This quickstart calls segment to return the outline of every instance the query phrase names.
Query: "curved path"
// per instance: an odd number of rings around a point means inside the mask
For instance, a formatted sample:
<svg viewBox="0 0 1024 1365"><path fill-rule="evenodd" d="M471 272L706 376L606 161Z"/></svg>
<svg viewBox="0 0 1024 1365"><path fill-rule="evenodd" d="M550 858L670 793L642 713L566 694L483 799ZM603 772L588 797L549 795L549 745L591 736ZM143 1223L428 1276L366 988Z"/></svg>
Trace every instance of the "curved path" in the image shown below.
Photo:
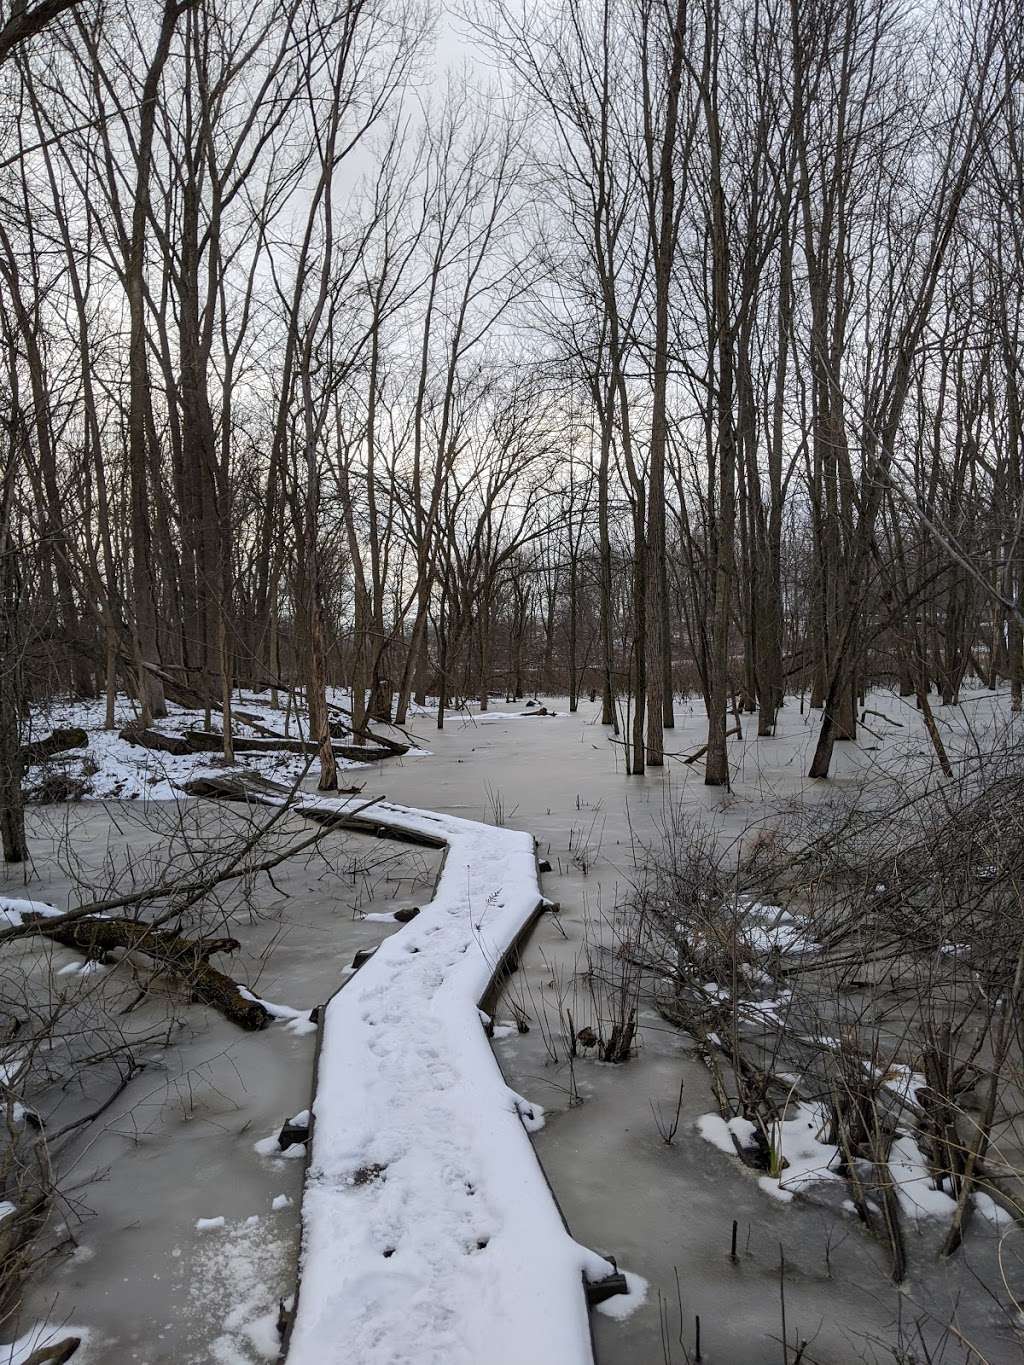
<svg viewBox="0 0 1024 1365"><path fill-rule="evenodd" d="M302 1217L300 1289L285 1358L292 1365L591 1365L592 1353L583 1280L606 1277L613 1266L570 1238L527 1134L542 1121L541 1111L507 1088L492 1053L478 1005L506 956L543 905L531 835L378 801L372 804L302 794L296 803L301 814L329 823L350 824L448 846L434 898L407 926L387 939L328 1004L324 1015Z"/></svg>

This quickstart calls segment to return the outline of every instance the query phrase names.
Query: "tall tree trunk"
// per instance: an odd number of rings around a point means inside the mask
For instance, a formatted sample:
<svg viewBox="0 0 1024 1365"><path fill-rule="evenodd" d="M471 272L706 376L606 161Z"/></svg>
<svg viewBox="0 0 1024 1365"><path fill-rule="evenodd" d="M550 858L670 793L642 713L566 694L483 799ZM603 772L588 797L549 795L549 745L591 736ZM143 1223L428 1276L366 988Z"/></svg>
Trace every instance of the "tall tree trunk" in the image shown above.
<svg viewBox="0 0 1024 1365"><path fill-rule="evenodd" d="M18 552L13 535L13 509L16 460L14 450L9 448L7 466L0 494L0 842L4 860L10 863L22 863L28 858L22 788L21 720L24 707L23 658L26 643L23 631L26 604L22 600ZM11 439L12 448L15 437L12 428Z"/></svg>
<svg viewBox="0 0 1024 1365"><path fill-rule="evenodd" d="M712 285L717 373L718 506L713 628L708 687L709 707L705 783L710 786L730 785L727 749L727 709L729 701L729 653L734 567L736 476L733 340L729 300L729 245L721 162L721 138L717 100L717 17L709 14L704 76L702 90L709 145L710 168Z"/></svg>
<svg viewBox="0 0 1024 1365"><path fill-rule="evenodd" d="M143 726L166 713L162 682L146 665L159 660L155 583L156 569L152 556L151 511L148 471L149 374L147 356L145 278L146 239L158 94L178 19L195 0L165 0L157 45L146 74L141 101L130 246L125 272L130 324L128 444L130 487L135 666Z"/></svg>

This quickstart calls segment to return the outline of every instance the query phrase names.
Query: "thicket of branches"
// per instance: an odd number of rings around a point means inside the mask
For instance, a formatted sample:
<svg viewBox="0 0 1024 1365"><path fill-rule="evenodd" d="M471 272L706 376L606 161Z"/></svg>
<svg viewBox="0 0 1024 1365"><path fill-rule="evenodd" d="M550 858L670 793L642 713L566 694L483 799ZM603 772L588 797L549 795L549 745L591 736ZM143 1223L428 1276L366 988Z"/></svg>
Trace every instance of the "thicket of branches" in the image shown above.
<svg viewBox="0 0 1024 1365"><path fill-rule="evenodd" d="M0 388L4 420L0 505L1 807L16 800L20 721L33 697L64 691L87 697L132 692L147 723L171 700L221 706L229 729L233 685L301 687L325 788L336 784L325 688L352 686L356 716L404 720L412 697L438 696L438 724L453 701L540 688L600 691L607 725L628 714L630 769L661 764L676 690L700 691L709 716L706 781L727 784L727 711L758 710L760 734L771 735L785 691L807 686L824 719L811 773L828 775L834 740L855 736L857 692L884 677L927 707L930 686L951 702L968 670L1022 694L1020 337L1024 267L1022 14L1005 0L976 0L915 12L895 0L479 0L460 19L493 74L430 85L434 15L411 0L164 1L126 7L74 0L12 11L0 67Z"/></svg>
<svg viewBox="0 0 1024 1365"><path fill-rule="evenodd" d="M845 1183L798 1189L810 1199L849 1196L865 1229L884 1247L886 1268L896 1284L928 1282L919 1322L942 1334L958 1310L928 1278L945 1257L969 1255L976 1280L985 1285L998 1316L956 1319L965 1356L994 1359L971 1335L1002 1317L1008 1340L1017 1320L1011 1235L1021 1211L1020 1102L1024 957L1021 950L1021 760L1007 735L985 736L985 747L950 783L894 778L810 807L795 804L770 827L760 824L730 842L708 823L670 811L660 846L646 861L632 901L643 928L633 931L657 977L661 1010L696 1039L723 1117L732 1121L738 1156L786 1184L780 1126L798 1110L809 1116L817 1139L834 1150L816 1172L818 1182L838 1174ZM949 1197L926 1237L914 1223L915 1200L933 1189ZM908 1174L906 1140L920 1165Z"/></svg>

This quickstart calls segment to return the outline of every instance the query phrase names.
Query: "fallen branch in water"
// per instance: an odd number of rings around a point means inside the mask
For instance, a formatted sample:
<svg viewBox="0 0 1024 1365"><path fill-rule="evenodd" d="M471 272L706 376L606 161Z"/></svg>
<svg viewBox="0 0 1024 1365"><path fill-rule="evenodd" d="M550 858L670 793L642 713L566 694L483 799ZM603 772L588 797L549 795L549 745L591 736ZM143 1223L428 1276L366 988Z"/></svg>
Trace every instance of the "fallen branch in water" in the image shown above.
<svg viewBox="0 0 1024 1365"><path fill-rule="evenodd" d="M143 953L157 963L160 970L185 982L193 998L216 1009L232 1022L249 1031L260 1030L269 1024L272 1015L257 1001L247 999L234 980L209 965L209 957L216 952L235 952L239 946L237 940L226 938L192 940L179 935L157 929L148 923L121 918L87 917L70 924L57 925L51 916L25 915L24 923L34 927L37 934L84 953L90 961L100 961L116 950Z"/></svg>

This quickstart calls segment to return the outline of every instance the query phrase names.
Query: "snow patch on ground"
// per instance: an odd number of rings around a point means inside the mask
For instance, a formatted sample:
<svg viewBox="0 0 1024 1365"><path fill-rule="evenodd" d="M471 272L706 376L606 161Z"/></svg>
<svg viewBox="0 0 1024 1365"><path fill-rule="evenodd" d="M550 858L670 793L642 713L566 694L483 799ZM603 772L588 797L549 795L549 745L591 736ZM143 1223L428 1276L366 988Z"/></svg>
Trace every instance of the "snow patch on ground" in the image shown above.
<svg viewBox="0 0 1024 1365"><path fill-rule="evenodd" d="M28 787L45 771L60 770L85 779L87 800L180 800L184 784L200 776L223 775L227 769L216 753L192 753L179 756L145 749L121 739L118 732L138 717L132 699L119 695L115 708L115 730L104 730L105 700L55 702L34 718L33 733L41 736L56 728L80 727L87 732L88 745L56 756L46 764L34 766L25 777ZM237 754L234 768L256 773L291 787L307 767L308 756L285 753ZM168 715L154 722L154 729L166 734L181 735L188 729L204 729L202 712L168 703ZM257 718L257 725L282 734L285 723L285 712L273 709L267 700L247 694L235 703L238 709ZM234 717L233 730L241 736L258 735L258 727ZM338 758L338 770L366 768L366 764ZM289 734L296 739L305 735L302 725L296 725L293 713ZM214 713L213 727L220 728L220 713Z"/></svg>
<svg viewBox="0 0 1024 1365"><path fill-rule="evenodd" d="M913 1219L930 1218L944 1219L951 1217L956 1207L956 1201L945 1191L936 1188L925 1159L915 1139L909 1134L898 1134L893 1140L888 1161L889 1171L903 1211Z"/></svg>
<svg viewBox="0 0 1024 1365"><path fill-rule="evenodd" d="M883 1083L903 1104L917 1104L917 1091L928 1088L926 1078L903 1064L891 1063L882 1077ZM874 1075L880 1074L875 1070ZM869 1066L869 1071L873 1069Z"/></svg>
<svg viewBox="0 0 1024 1365"><path fill-rule="evenodd" d="M742 919L739 929L740 934L754 951L762 953L810 953L821 947L807 936L805 928L800 921L779 906L759 902L749 898L741 898L739 903Z"/></svg>
<svg viewBox="0 0 1024 1365"><path fill-rule="evenodd" d="M821 1135L828 1125L828 1115L823 1105L796 1101L788 1106L789 1117L771 1123L766 1136L779 1174L761 1174L757 1183L765 1193L782 1202L790 1202L796 1193L820 1181L840 1178L833 1168L839 1160L838 1148L822 1140ZM731 1156L737 1156L734 1134L741 1147L751 1147L757 1130L754 1123L742 1118L733 1118L727 1121L713 1113L699 1118L697 1126L701 1136L719 1150Z"/></svg>
<svg viewBox="0 0 1024 1365"><path fill-rule="evenodd" d="M789 1117L770 1124L766 1135L780 1174L761 1174L757 1183L766 1194L782 1202L790 1202L795 1195L819 1182L844 1178L835 1169L841 1159L839 1149L821 1138L829 1126L828 1112L822 1104L796 1101L788 1106ZM925 1157L912 1131L899 1131L894 1138L889 1153L887 1178L891 1180L904 1213L912 1220L952 1218L957 1202L951 1194L936 1186ZM740 1148L752 1146L756 1127L751 1121L737 1117L727 1120L711 1112L698 1118L696 1128L704 1140L726 1155L737 1157L737 1142ZM984 1191L973 1191L971 1197L975 1209L998 1227L1015 1223L1012 1215ZM888 1071L891 1088L905 1100L914 1096L916 1089L925 1086L924 1078L905 1067L893 1066ZM842 1208L856 1213L852 1200L843 1201Z"/></svg>
<svg viewBox="0 0 1024 1365"><path fill-rule="evenodd" d="M71 963L61 968L57 974L61 976L86 976L100 974L107 970L104 964L98 961L89 959L83 962Z"/></svg>
<svg viewBox="0 0 1024 1365"><path fill-rule="evenodd" d="M991 1196L983 1191L974 1191L971 1197L975 1208L991 1222L997 1226L1009 1228L1016 1225L1016 1219L1012 1213L994 1200Z"/></svg>
<svg viewBox="0 0 1024 1365"><path fill-rule="evenodd" d="M33 900L12 898L0 896L0 924L10 927L19 927L24 921L25 915L36 915L48 917L58 916L64 913L47 903Z"/></svg>
<svg viewBox="0 0 1024 1365"><path fill-rule="evenodd" d="M761 1176L757 1182L764 1191L786 1203L798 1192L822 1180L840 1179L833 1167L840 1159L839 1148L821 1140L821 1133L827 1129L829 1118L824 1106L814 1103L799 1102L791 1106L793 1117L777 1121L770 1128L768 1138L771 1149L782 1168L778 1177L768 1174Z"/></svg>
<svg viewBox="0 0 1024 1365"><path fill-rule="evenodd" d="M753 1123L741 1117L735 1117L725 1121L719 1114L710 1113L698 1117L697 1128L703 1138L725 1154L732 1156L737 1154L734 1136L742 1148L750 1145L756 1129Z"/></svg>

